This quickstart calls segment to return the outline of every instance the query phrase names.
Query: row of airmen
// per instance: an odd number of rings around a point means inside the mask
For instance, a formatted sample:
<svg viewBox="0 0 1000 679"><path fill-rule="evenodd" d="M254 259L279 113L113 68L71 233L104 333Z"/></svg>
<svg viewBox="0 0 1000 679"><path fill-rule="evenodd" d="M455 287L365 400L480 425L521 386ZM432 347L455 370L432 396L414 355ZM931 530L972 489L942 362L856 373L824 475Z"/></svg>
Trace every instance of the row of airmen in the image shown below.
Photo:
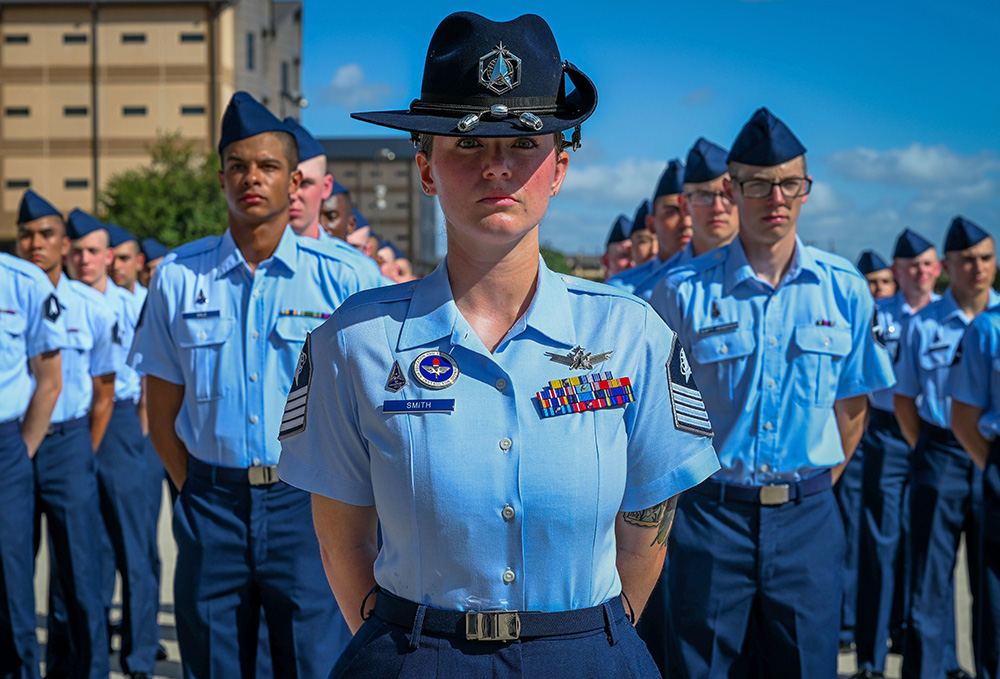
<svg viewBox="0 0 1000 679"><path fill-rule="evenodd" d="M271 668L270 648L275 649L275 675L294 676L279 658L289 636L308 661L298 660L300 676L320 676L309 664L328 670L349 636L323 574L308 511L308 494L295 491L293 503L276 491L277 427L285 395L272 385L289 385L305 336L352 292L414 277L404 254L378 238L350 202L350 194L327 173L324 147L293 119L279 121L243 92L228 107L220 146L230 217L227 233L170 252L153 238L140 242L125 230L74 208L66 218L48 200L28 189L18 211L17 258L0 253L0 317L3 361L0 373L0 457L10 476L0 491L4 508L0 541L0 676L36 679L39 675L33 579L41 513L46 516L50 554L50 588L45 676L95 679L109 676L110 618L117 570L122 584L119 661L125 674L136 679L153 676L157 659L164 659L157 622L160 566L155 537L165 471L150 441L173 431L180 405L162 417L162 393L190 378L178 396L194 406L176 425L189 450L205 451L207 469L243 469L238 488L272 491L262 508L253 498L256 550L234 547L247 569L233 585L233 566L206 536L232 541L241 529L228 496L208 499L224 517L200 510L189 515L195 547L182 548L176 581L178 626L186 675L207 676L200 666L232 667L249 662L242 626L265 616L267 622L250 634L265 675ZM269 225L275 256L252 262L242 253L260 245L260 220L283 212L280 228ZM263 129L282 132L280 149L239 148L256 157L234 157L227 152ZM194 258L205 265L184 291L168 266L154 275L161 263ZM222 625L221 604L209 610L190 599L211 596L213 588L232 590L232 616ZM148 312L150 325L167 322L161 314L172 313L173 330L136 342L136 330ZM187 498L191 487L168 464L169 477ZM272 183L276 165L283 166L287 186ZM232 341L236 316L245 342ZM167 311L155 303L167 297L172 308ZM295 584L307 572L308 588Z"/></svg>
<svg viewBox="0 0 1000 679"><path fill-rule="evenodd" d="M794 556L794 541L781 540L793 554L784 561L844 559L843 579L836 589L824 591L823 609L831 613L837 600L838 616L813 614L821 625L840 624L839 650L857 649L858 677L883 677L888 651L904 654L904 677L954 679L969 676L958 666L953 574L961 538L965 534L974 600L973 640L979 677L1000 677L1000 534L997 521L997 457L988 458L1000 428L1000 356L997 345L1000 316L999 297L992 287L996 273L994 238L970 220L956 216L946 233L943 264L951 283L942 296L933 292L943 265L932 243L908 228L897 237L891 265L871 250L862 253L856 264L876 302L872 330L878 343L889 350L896 384L869 393L870 411L863 435L833 488L846 535L845 551ZM641 202L632 220L620 214L613 223L602 259L610 284L646 299L681 337L717 431L715 444L725 466L740 469L739 480L795 478L795 466L817 463L813 434L804 423L763 421L763 412L732 410L774 387L779 364L754 366L752 358L761 349L745 329L758 328L765 318L746 323L729 307L736 281L748 275L724 263L764 234L740 230L739 197L752 197L754 180L738 182L731 175L733 154L701 137L688 152L686 163L670 160L649 200ZM669 579L693 576L669 564L639 626L664 675L707 662L740 651L748 611L739 605L713 621L716 648L687 646L692 627L685 623L676 588L669 593ZM832 394L823 396L825 362L843 362L846 349L834 333L814 346L802 327L796 327L792 353L818 352L802 386L815 393L815 405L832 402ZM803 453L777 465L749 447L719 438L719 422L743 420L742 436L777 436ZM672 279L684 264L700 272L721 266L722 288L716 299L679 299L684 284ZM762 181L759 195L777 207L805 201L812 183L804 168L783 181ZM784 152L772 160L791 160L805 149L774 117L766 119ZM809 295L780 308L794 318L817 301ZM726 518L706 510L701 528L722 529ZM819 332L842 325L833 312L815 321ZM790 635L805 650L805 624ZM790 274L765 296L777 300ZM685 539L681 517L672 544ZM726 447L744 450L727 461ZM792 599L803 592L783 591L780 595ZM817 599L816 582L804 586ZM854 268L842 260L833 269ZM675 598L670 617L665 601Z"/></svg>

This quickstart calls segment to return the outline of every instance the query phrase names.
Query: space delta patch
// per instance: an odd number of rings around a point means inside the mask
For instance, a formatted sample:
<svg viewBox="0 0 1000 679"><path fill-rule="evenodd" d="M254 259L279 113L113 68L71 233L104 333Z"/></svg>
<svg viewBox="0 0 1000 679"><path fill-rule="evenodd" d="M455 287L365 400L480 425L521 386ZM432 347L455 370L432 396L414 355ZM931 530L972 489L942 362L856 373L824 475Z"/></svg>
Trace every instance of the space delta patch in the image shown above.
<svg viewBox="0 0 1000 679"><path fill-rule="evenodd" d="M306 414L308 394L312 374L311 343L311 335L307 334L303 349L299 357L290 391L288 395L280 426L278 438L280 440L305 431L306 426Z"/></svg>
<svg viewBox="0 0 1000 679"><path fill-rule="evenodd" d="M873 313L871 327L872 336L875 342L882 348L886 348L886 328L884 327L882 319L877 308Z"/></svg>
<svg viewBox="0 0 1000 679"><path fill-rule="evenodd" d="M702 396L696 385L689 362L676 334L675 334L666 368L673 418L676 429L701 436L712 437L714 433L705 406Z"/></svg>
<svg viewBox="0 0 1000 679"><path fill-rule="evenodd" d="M54 293L50 293L43 302L42 308L43 318L48 321L55 322L59 317L61 313L61 307L58 299Z"/></svg>

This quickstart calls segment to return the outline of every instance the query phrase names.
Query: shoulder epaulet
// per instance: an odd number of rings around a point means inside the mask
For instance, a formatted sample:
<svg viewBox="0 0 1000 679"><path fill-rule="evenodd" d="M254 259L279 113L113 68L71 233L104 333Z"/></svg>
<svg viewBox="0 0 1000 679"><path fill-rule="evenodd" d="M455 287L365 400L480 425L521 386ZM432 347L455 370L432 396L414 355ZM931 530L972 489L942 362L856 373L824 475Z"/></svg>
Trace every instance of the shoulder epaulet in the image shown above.
<svg viewBox="0 0 1000 679"><path fill-rule="evenodd" d="M71 288L74 292L87 300L109 310L110 308L108 299L104 295L88 285L76 280L70 279L69 282Z"/></svg>
<svg viewBox="0 0 1000 679"><path fill-rule="evenodd" d="M725 263L728 258L728 248L720 248L703 254L676 266L672 267L665 272L664 279L675 280L682 280L702 273L717 267Z"/></svg>
<svg viewBox="0 0 1000 679"><path fill-rule="evenodd" d="M170 252L164 262L170 259L180 259L200 254L216 247L221 240L221 236L209 236L179 246Z"/></svg>
<svg viewBox="0 0 1000 679"><path fill-rule="evenodd" d="M383 287L365 289L353 294L338 307L338 311L343 312L369 305L395 302L408 300L412 297L417 281L410 281Z"/></svg>
<svg viewBox="0 0 1000 679"><path fill-rule="evenodd" d="M45 274L37 265L9 254L0 252L0 264L4 265L13 272L35 280L44 280L48 282L48 278Z"/></svg>
<svg viewBox="0 0 1000 679"><path fill-rule="evenodd" d="M629 292L613 286L584 279L565 274L556 274L563 282L569 292L616 297L624 299L640 304L644 304L644 302Z"/></svg>
<svg viewBox="0 0 1000 679"><path fill-rule="evenodd" d="M815 247L816 246L806 246L815 260L831 268L846 272L856 277L863 278L853 263L849 260L843 257Z"/></svg>

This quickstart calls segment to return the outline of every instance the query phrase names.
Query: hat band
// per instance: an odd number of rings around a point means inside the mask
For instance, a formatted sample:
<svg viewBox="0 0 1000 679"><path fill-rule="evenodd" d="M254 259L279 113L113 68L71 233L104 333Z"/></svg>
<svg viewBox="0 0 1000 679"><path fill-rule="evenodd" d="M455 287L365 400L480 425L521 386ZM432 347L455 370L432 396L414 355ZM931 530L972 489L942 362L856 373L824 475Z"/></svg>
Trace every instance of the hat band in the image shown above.
<svg viewBox="0 0 1000 679"><path fill-rule="evenodd" d="M541 109L550 108L555 109L558 105L557 97L553 96L523 97L458 97L421 92L421 98L413 101L411 108L414 104L422 106L451 106L460 107L466 110L479 107L486 108L496 105L505 105L512 109Z"/></svg>
<svg viewBox="0 0 1000 679"><path fill-rule="evenodd" d="M418 100L411 102L410 111L414 113L460 114L466 113L456 125L459 132L469 132L475 129L483 118L488 116L497 120L501 120L516 117L519 124L528 131L539 132L545 126L539 115L549 115L559 112L561 108L551 98L547 98L549 105L540 105L518 106L519 103L543 98L526 98L518 99L512 98L488 106L488 108L481 108L489 100L480 100L476 102L477 112L467 113L471 107L470 102L460 103L434 103Z"/></svg>

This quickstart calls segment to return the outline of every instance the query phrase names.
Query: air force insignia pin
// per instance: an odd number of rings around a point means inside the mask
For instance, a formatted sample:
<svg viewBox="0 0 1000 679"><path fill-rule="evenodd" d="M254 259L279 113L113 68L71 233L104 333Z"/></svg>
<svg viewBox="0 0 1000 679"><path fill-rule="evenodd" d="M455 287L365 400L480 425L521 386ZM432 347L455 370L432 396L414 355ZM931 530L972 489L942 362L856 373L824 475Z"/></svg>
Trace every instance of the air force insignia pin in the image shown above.
<svg viewBox="0 0 1000 679"><path fill-rule="evenodd" d="M398 360L396 360L393 365L386 384L386 389L394 393L399 392L407 383L404 374L400 367Z"/></svg>
<svg viewBox="0 0 1000 679"><path fill-rule="evenodd" d="M606 361L614 352L613 350L597 354L587 351L578 345L565 355L561 355L551 352L545 352L545 355L550 357L551 361L568 366L570 370L592 370L596 364Z"/></svg>
<svg viewBox="0 0 1000 679"><path fill-rule="evenodd" d="M198 304L202 304L207 303L208 299L204 293L203 290L199 290L198 297L197 295L196 302Z"/></svg>
<svg viewBox="0 0 1000 679"><path fill-rule="evenodd" d="M311 335L307 334L305 342L296 367L291 388L288 395L280 426L278 440L303 432L306 427L306 416L308 393L311 380L312 367L311 350Z"/></svg>
<svg viewBox="0 0 1000 679"><path fill-rule="evenodd" d="M691 368L685 353L676 335L675 335L666 367L674 423L676 429L697 435L710 437L714 434L703 399L694 380Z"/></svg>
<svg viewBox="0 0 1000 679"><path fill-rule="evenodd" d="M54 293L50 293L43 303L42 308L43 318L48 321L55 322L59 317L61 313L61 307L58 299Z"/></svg>
<svg viewBox="0 0 1000 679"><path fill-rule="evenodd" d="M460 373L458 365L452 357L446 353L432 350L420 354L414 361L412 365L412 371L416 381L427 388L436 389L442 389L453 385L458 378Z"/></svg>
<svg viewBox="0 0 1000 679"><path fill-rule="evenodd" d="M521 74L521 59L514 55L500 42L494 49L479 59L479 83L495 94L502 95L512 90L520 84Z"/></svg>

